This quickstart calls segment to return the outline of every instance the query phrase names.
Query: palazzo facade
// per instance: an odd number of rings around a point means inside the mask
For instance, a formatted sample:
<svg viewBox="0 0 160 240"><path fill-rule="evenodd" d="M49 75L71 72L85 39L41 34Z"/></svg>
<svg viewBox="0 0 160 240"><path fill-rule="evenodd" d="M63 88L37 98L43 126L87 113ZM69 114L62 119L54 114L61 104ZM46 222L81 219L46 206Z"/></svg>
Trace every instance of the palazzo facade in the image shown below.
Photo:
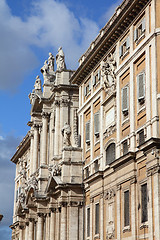
<svg viewBox="0 0 160 240"><path fill-rule="evenodd" d="M160 124L159 120L160 110L160 0L124 0L106 25L101 29L99 34L79 60L79 67L75 72L66 69L63 49L59 48L56 58L57 69L54 71L54 56L50 53L41 70L44 79L43 88L39 76L37 76L33 91L29 96L31 103L31 120L28 124L31 129L20 144L11 160L16 166L14 212L12 228L12 239L21 240L103 240L107 239L122 240L160 240Z"/></svg>

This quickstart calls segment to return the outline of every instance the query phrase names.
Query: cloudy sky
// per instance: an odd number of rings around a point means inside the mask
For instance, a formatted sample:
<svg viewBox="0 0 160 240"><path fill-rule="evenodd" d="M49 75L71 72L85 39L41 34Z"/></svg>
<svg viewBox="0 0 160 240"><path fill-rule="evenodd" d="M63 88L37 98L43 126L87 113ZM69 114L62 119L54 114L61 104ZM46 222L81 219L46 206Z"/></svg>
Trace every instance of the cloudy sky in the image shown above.
<svg viewBox="0 0 160 240"><path fill-rule="evenodd" d="M10 240L11 232L8 227L12 222L13 193L14 189L14 176L15 166L10 161L11 156L13 155L19 142L26 134L28 130L27 122L30 120L30 106L28 94L32 91L36 76L40 75L41 79L40 69L43 65L44 61L48 58L48 53L52 52L55 56L59 47L62 46L65 53L67 69L76 69L78 66L78 59L89 46L90 42L96 37L100 30L106 23L122 0L100 0L96 1L90 0L14 0L0 0L0 92L0 107L1 111L0 124L0 214L5 215L0 225L0 235L2 240Z"/></svg>

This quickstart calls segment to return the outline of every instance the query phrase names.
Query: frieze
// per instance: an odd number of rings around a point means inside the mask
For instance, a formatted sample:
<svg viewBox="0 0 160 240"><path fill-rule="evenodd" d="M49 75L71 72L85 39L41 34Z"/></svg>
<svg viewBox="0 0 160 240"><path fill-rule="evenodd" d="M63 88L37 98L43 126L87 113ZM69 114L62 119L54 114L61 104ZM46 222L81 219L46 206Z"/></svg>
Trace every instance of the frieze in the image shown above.
<svg viewBox="0 0 160 240"><path fill-rule="evenodd" d="M105 193L105 199L108 200L113 199L115 196L115 191L112 189L108 189Z"/></svg>
<svg viewBox="0 0 160 240"><path fill-rule="evenodd" d="M108 138L110 136L115 132L116 132L116 124L113 124L115 125L111 125L109 128L108 127L104 133L104 138Z"/></svg>

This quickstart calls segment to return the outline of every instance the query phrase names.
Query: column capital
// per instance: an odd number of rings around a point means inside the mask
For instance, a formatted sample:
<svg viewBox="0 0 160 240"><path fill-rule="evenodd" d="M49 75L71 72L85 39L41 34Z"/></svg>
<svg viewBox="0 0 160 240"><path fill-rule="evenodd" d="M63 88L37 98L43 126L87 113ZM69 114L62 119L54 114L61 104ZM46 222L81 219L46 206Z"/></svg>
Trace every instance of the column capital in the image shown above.
<svg viewBox="0 0 160 240"><path fill-rule="evenodd" d="M120 191L121 189L121 184L117 184L117 191Z"/></svg>
<svg viewBox="0 0 160 240"><path fill-rule="evenodd" d="M41 218L45 218L46 216L46 214L44 213L39 213L41 212L37 213L37 216Z"/></svg>
<svg viewBox="0 0 160 240"><path fill-rule="evenodd" d="M59 100L55 100L54 104L55 102L55 106L59 107L60 105L60 101Z"/></svg>
<svg viewBox="0 0 160 240"><path fill-rule="evenodd" d="M45 112L43 111L41 115L42 115L42 118L49 118L50 116L50 112Z"/></svg>

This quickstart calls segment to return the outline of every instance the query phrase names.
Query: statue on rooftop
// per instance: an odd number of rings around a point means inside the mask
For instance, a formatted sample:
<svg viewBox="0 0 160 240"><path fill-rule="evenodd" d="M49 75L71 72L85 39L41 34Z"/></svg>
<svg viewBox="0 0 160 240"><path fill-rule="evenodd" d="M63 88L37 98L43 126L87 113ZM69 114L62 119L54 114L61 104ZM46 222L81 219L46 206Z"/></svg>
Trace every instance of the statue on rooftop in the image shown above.
<svg viewBox="0 0 160 240"><path fill-rule="evenodd" d="M41 84L41 80L39 76L40 75L37 75L34 87L36 93L36 91L41 91L42 92Z"/></svg>
<svg viewBox="0 0 160 240"><path fill-rule="evenodd" d="M58 52L56 56L56 60L57 68L58 71L65 70L66 69L65 58L64 51L63 53L62 47L59 47Z"/></svg>
<svg viewBox="0 0 160 240"><path fill-rule="evenodd" d="M45 84L47 82L51 82L55 80L54 64L54 57L52 53L49 53L49 57L47 61L46 59L42 68L41 67L41 72L43 75L44 80Z"/></svg>

